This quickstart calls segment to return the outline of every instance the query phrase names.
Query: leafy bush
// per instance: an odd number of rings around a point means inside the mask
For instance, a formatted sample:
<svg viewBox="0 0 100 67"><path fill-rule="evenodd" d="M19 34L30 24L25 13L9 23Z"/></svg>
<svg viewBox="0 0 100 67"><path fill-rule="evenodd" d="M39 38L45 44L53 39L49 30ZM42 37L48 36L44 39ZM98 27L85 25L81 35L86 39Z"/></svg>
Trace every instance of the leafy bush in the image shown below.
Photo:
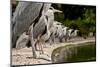
<svg viewBox="0 0 100 67"><path fill-rule="evenodd" d="M94 6L87 6L77 5L73 5L59 4L53 4L52 6L55 8L60 10L64 12L62 13L55 13L55 20L56 20L62 23L66 26L70 28L77 29L79 30L79 35L82 36L88 36L89 33L92 32L95 34L96 32L96 7Z"/></svg>

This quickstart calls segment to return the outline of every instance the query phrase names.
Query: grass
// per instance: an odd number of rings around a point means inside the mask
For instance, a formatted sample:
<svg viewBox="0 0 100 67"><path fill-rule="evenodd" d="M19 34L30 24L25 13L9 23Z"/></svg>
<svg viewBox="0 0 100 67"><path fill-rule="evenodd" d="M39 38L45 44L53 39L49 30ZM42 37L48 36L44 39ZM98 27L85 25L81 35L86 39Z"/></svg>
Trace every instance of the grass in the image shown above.
<svg viewBox="0 0 100 67"><path fill-rule="evenodd" d="M52 53L52 56L51 57L54 62L54 59L56 59L55 56L56 53L59 53L59 57L57 58L63 57L57 61L60 62L76 62L89 61L95 61L96 59L96 46L95 42L87 42L89 43L85 43L74 45L67 45L63 47L56 48Z"/></svg>

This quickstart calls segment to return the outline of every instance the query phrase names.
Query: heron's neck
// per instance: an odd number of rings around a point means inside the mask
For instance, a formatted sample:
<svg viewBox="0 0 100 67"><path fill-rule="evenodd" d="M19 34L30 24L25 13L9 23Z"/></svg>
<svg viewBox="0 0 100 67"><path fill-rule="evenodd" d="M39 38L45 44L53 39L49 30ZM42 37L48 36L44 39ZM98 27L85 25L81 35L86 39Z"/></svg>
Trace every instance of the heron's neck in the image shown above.
<svg viewBox="0 0 100 67"><path fill-rule="evenodd" d="M77 33L77 31L74 32Z"/></svg>

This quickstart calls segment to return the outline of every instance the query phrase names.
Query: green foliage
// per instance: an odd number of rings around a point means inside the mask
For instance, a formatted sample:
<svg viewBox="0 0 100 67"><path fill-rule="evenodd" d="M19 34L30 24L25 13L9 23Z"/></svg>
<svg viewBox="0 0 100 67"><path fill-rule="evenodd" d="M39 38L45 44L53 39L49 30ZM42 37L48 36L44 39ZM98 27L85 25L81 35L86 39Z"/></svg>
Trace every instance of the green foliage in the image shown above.
<svg viewBox="0 0 100 67"><path fill-rule="evenodd" d="M64 20L64 14L62 13L55 13L55 20L61 22L65 21Z"/></svg>
<svg viewBox="0 0 100 67"><path fill-rule="evenodd" d="M95 34L96 32L96 7L92 6L82 6L74 5L76 6L70 5L65 5L57 4L53 4L54 9L55 8L63 11L63 13L55 13L55 20L56 20L62 23L66 26L70 28L77 29L79 30L79 35L84 36L88 36L89 33L92 32Z"/></svg>

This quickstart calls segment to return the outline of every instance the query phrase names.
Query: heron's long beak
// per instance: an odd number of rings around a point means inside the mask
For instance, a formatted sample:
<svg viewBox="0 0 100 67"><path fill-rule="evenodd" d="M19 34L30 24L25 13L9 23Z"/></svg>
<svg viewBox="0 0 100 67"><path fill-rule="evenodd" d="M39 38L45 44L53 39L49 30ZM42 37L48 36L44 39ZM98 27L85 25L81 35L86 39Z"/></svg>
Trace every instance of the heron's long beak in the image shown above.
<svg viewBox="0 0 100 67"><path fill-rule="evenodd" d="M55 9L54 8L54 13L57 12L62 13L62 11Z"/></svg>

